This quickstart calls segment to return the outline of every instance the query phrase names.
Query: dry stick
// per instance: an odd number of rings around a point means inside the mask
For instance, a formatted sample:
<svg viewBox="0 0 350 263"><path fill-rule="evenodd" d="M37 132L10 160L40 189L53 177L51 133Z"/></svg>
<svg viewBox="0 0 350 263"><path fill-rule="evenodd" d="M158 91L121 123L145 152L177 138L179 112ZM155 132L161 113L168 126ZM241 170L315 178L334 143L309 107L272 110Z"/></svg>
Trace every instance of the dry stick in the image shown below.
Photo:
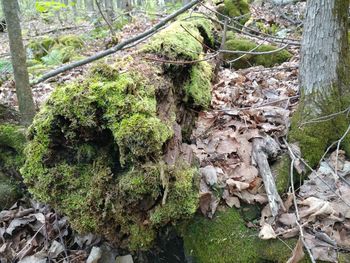
<svg viewBox="0 0 350 263"><path fill-rule="evenodd" d="M15 258L17 258L21 260L24 257L22 256L19 258L18 256L29 246L30 246L31 243L35 238L40 231L44 226L43 224L36 232L30 240L26 242L26 245L16 254Z"/></svg>
<svg viewBox="0 0 350 263"><path fill-rule="evenodd" d="M280 99L269 102L264 103L260 105L253 106L240 108L230 109L214 109L214 111L218 111L230 114L230 111L240 111L245 110L256 109L260 108L273 104L287 100L293 99L295 98L299 98L299 95L294 95L296 96L287 97L289 98Z"/></svg>
<svg viewBox="0 0 350 263"><path fill-rule="evenodd" d="M67 250L65 245L64 242L61 232L60 227L58 220L57 212L56 214L55 212L55 217L56 225L58 229L58 232L61 244L63 247L64 252L66 259L67 257L68 263L69 263Z"/></svg>
<svg viewBox="0 0 350 263"><path fill-rule="evenodd" d="M170 21L186 11L200 2L202 0L194 0L189 3L170 15L165 18L148 30L134 37L128 39L106 50L100 52L94 55L89 57L58 68L45 74L39 78L31 82L31 86L37 84L66 71L92 62L114 53L137 41L145 38L151 35L156 32Z"/></svg>
<svg viewBox="0 0 350 263"><path fill-rule="evenodd" d="M146 60L158 62L162 63L177 64L181 65L186 64L193 64L204 61L207 61L214 58L215 57L221 53L217 52L212 55L208 57L201 59L189 61L181 60L169 60L157 58L148 57L144 57Z"/></svg>
<svg viewBox="0 0 350 263"><path fill-rule="evenodd" d="M305 125L308 124L318 123L330 120L337 116L345 113L349 113L350 109L350 107L347 108L339 112L334 113L327 115L312 119L308 121L302 123L298 126L300 127Z"/></svg>
<svg viewBox="0 0 350 263"><path fill-rule="evenodd" d="M253 28L247 26L243 26L246 28L257 34L267 36L267 37L279 40L286 40L299 42L297 41L299 40L295 39L285 38L273 36L274 35L269 34L256 30ZM238 26L242 26L243 25L236 21L238 19L243 16L236 17L232 19L229 17L207 6L202 3L201 2L201 6L202 6L210 11L223 17L224 18L229 19L230 23L231 21ZM238 29L238 30L243 32L244 33L241 29Z"/></svg>
<svg viewBox="0 0 350 263"><path fill-rule="evenodd" d="M241 59L247 55L249 53L246 53L242 55L235 59L228 61L226 62L229 63L230 63L230 67L232 62L233 63ZM262 43L258 45L252 49L247 52L252 52L259 48L262 44Z"/></svg>
<svg viewBox="0 0 350 263"><path fill-rule="evenodd" d="M277 49L269 51L265 51L259 52L244 51L234 50L236 51L230 50L219 50L219 52L233 54L256 55L263 55L272 54L280 51L284 49L289 46L289 44L285 44L285 45Z"/></svg>
<svg viewBox="0 0 350 263"><path fill-rule="evenodd" d="M292 190L294 207L295 207L296 223L299 229L300 234L300 238L303 244L309 255L310 259L312 263L316 263L316 262L309 247L306 244L303 230L302 226L300 224L300 217L295 193L294 184L293 171L294 173L294 162L296 158L293 152L292 152L289 147L288 150L290 151L290 155L292 158L292 159L290 167L291 187Z"/></svg>

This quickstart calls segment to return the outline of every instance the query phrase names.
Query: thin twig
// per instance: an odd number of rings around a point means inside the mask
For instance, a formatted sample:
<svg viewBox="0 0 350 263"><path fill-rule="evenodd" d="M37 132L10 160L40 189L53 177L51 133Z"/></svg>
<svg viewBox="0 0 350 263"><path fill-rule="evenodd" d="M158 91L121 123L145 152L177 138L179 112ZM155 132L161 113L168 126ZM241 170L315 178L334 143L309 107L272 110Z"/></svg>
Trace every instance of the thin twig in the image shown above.
<svg viewBox="0 0 350 263"><path fill-rule="evenodd" d="M285 45L279 48L274 50L258 52L250 51L231 50L219 50L219 52L233 54L237 54L254 55L263 55L272 54L280 51L288 47L289 45L290 44L285 44Z"/></svg>
<svg viewBox="0 0 350 263"><path fill-rule="evenodd" d="M299 127L303 126L307 124L311 124L318 123L331 120L335 118L337 116L346 113L348 114L350 110L350 107L347 108L341 111L327 115L315 118L308 121L304 122L299 125Z"/></svg>
<svg viewBox="0 0 350 263"><path fill-rule="evenodd" d="M232 60L226 62L230 64L235 62L239 60L248 55L248 53L244 53L243 55L239 56L239 57ZM247 52L252 52L259 48L262 44L262 43L258 45L252 49Z"/></svg>
<svg viewBox="0 0 350 263"><path fill-rule="evenodd" d="M343 135L338 141L337 143L336 154L335 172L336 176L338 176L338 158L340 145L341 143L345 138L349 132L350 130L350 124L347 129Z"/></svg>
<svg viewBox="0 0 350 263"><path fill-rule="evenodd" d="M350 207L350 204L341 196L335 191L334 190L323 178L319 176L318 172L311 167L301 156L297 156L300 161L312 172L316 175L317 178L321 180L329 189L331 191L345 204L349 207ZM283 140L288 149L289 152L293 152L294 155L294 153L291 148L289 144L284 137Z"/></svg>
<svg viewBox="0 0 350 263"><path fill-rule="evenodd" d="M64 252L65 256L68 261L68 263L70 262L68 258L68 255L66 247L64 243L64 241L61 233L60 226L59 226L57 213L55 213L55 217L56 225L58 229L58 232L61 244L63 247Z"/></svg>
<svg viewBox="0 0 350 263"><path fill-rule="evenodd" d="M309 255L309 257L312 263L316 263L315 259L314 258L310 249L306 243L304 235L303 227L300 224L300 217L299 213L298 208L295 191L294 186L294 180L293 176L294 168L294 163L296 158L294 154L289 147L288 149L292 158L291 164L290 167L291 187L292 191L294 207L295 207L296 223L299 229L300 234L300 238L305 248Z"/></svg>
<svg viewBox="0 0 350 263"><path fill-rule="evenodd" d="M158 62L163 63L176 64L180 65L187 64L193 64L204 61L207 61L214 58L215 57L219 54L221 53L217 52L212 55L208 57L201 59L189 61L183 60L171 60L156 58L148 57L144 57L145 59L146 60Z"/></svg>

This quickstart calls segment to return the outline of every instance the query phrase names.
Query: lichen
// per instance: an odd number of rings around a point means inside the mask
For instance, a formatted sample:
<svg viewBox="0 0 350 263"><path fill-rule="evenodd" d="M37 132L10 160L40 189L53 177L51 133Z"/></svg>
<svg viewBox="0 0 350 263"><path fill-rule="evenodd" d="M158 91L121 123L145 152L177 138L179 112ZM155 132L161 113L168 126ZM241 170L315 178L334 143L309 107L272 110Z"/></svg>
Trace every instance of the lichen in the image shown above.
<svg viewBox="0 0 350 263"><path fill-rule="evenodd" d="M233 63L232 63L235 68L245 68L253 66L262 65L266 67L271 67L277 64L283 63L292 57L291 53L286 50L279 50L281 51L274 52L270 54L263 54L259 55L247 54L242 57L242 54L234 54L226 53L224 56L225 60L233 60L241 56L241 58ZM235 39L231 39L226 42L225 49L233 51L247 51L262 52L273 51L277 49L277 47L270 45L263 45L259 46L254 42L247 39L241 38L237 38Z"/></svg>
<svg viewBox="0 0 350 263"><path fill-rule="evenodd" d="M286 262L292 253L285 244L278 240L262 240L258 238L258 231L247 228L237 209L233 208L226 211L218 212L214 219L210 220L201 216L198 216L184 226L181 231L184 239L184 246L188 255L194 258L195 262L206 263L247 262ZM285 240L285 242L292 247L296 244L296 239Z"/></svg>

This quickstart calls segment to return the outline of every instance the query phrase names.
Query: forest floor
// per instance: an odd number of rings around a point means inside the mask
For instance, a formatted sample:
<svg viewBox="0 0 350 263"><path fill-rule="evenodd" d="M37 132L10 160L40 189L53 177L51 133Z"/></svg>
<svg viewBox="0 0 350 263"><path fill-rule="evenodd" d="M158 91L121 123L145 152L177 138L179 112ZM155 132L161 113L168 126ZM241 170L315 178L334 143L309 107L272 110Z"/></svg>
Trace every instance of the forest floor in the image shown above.
<svg viewBox="0 0 350 263"><path fill-rule="evenodd" d="M303 241L312 252L314 258L337 263L338 252L346 252L350 250L350 177L350 164L341 150L338 159L333 152L320 161L320 166L296 190L289 188L282 197L284 209L273 222L262 180L256 164L252 162L253 140L268 135L279 143L279 154L273 161L272 172L277 177L276 168L283 158L290 155L289 149L297 149L297 146L288 144L284 139L287 135L291 117L298 104L299 93L298 74L299 52L298 48L292 48L293 57L290 61L271 68L265 68L261 66L238 70L227 68L221 68L213 84L211 108L206 111L200 112L192 136L192 148L199 159L202 177L200 187L200 211L211 219L220 205L239 208L244 204L259 204L263 207L260 220L247 222L248 227L259 229L259 236L264 239L275 238L288 238L297 236L303 231ZM114 262L118 252L98 237L90 234L82 236L75 233L70 229L68 220L51 209L47 206L26 198L20 200L9 209L0 212L0 238L4 241L0 247L0 254L6 255L5 258L15 258L22 262L46 262L46 258L50 257L50 262L84 262L102 257L101 262ZM57 84L69 82L83 76L89 66L83 66L32 87L37 106L42 104ZM124 39L144 31L155 23L145 17L141 17L124 27L119 36ZM288 26L292 22L282 16L277 16L275 8L255 8L252 12L257 17L268 22L273 21ZM17 108L13 80L8 80L0 87L0 102ZM297 21L299 14L303 12L303 5L290 5L278 10L284 14L289 13L296 14L292 21ZM104 48L103 40L87 43L84 55L92 54ZM301 158L294 157L294 177L300 177L296 172L306 169ZM290 248L293 260L299 259L304 252L297 248ZM90 29L86 24L82 27L65 33L77 33ZM220 197L210 185L216 184L222 189ZM109 57L107 61L113 61L116 57L126 55L125 51ZM6 48L0 52L7 53Z"/></svg>

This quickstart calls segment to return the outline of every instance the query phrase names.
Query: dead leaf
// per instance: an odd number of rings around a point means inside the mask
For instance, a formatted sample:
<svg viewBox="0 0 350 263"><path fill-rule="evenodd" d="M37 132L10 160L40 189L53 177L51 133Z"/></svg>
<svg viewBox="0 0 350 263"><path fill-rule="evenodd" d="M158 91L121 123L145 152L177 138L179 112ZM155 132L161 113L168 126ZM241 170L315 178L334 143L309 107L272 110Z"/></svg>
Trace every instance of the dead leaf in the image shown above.
<svg viewBox="0 0 350 263"><path fill-rule="evenodd" d="M301 239L299 238L297 243L294 249L293 248L293 253L291 257L288 259L287 263L297 263L301 261L304 257L303 245Z"/></svg>
<svg viewBox="0 0 350 263"><path fill-rule="evenodd" d="M260 231L258 236L259 236L260 239L266 240L271 239L275 239L277 237L276 234L273 229L271 225L266 223L262 226L262 227Z"/></svg>

